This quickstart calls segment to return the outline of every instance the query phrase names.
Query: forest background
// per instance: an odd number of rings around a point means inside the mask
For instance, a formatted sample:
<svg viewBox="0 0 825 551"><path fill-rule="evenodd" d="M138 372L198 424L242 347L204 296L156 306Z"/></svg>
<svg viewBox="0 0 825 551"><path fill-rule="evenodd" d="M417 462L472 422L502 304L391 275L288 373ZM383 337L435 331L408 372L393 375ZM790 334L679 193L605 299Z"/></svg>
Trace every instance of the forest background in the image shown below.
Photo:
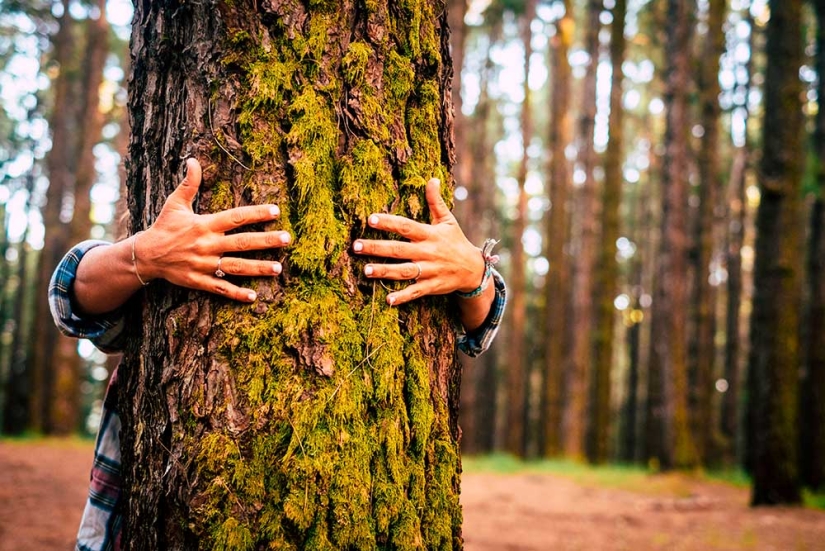
<svg viewBox="0 0 825 551"><path fill-rule="evenodd" d="M509 306L501 334L491 351L478 360L464 359L461 418L465 455L505 452L525 459L560 458L593 463L637 463L649 469L741 469L754 479L754 503L795 503L825 486L825 240L823 234L825 115L817 103L825 88L825 2L785 1L781 21L773 19L768 1L521 0L463 1L450 1L456 119L455 213L472 242L501 238L499 267L508 283ZM131 6L128 1L1 1L0 6L0 287L0 426L5 435L95 433L107 378L116 364L87 342L62 338L53 326L45 301L47 278L70 245L87 238L118 239L127 131L125 110Z"/></svg>

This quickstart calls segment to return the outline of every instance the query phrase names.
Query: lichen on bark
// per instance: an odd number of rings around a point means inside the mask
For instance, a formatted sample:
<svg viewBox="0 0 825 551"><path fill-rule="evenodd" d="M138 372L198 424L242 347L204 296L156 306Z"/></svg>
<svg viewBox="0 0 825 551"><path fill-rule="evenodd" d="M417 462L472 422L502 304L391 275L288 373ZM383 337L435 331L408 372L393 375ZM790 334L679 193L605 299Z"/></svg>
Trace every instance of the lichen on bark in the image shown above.
<svg viewBox="0 0 825 551"><path fill-rule="evenodd" d="M422 184L433 175L450 184L452 157L448 40L443 1L342 2L292 0L279 2L137 2L133 48L134 66L130 102L134 130L130 147L130 207L135 227L152 223L177 177L181 157L191 153L204 164L204 183L196 207L204 213L246 204L277 203L282 218L266 227L290 230L295 240L285 253L272 251L257 256L282 260L285 272L276 279L241 280L259 293L255 305L242 305L161 284L152 286L132 319L139 327L124 361L124 436L126 549L461 549L457 404L460 376L454 356L455 337L445 298L428 298L398 309L386 305L387 290L402 284L375 284L362 276L365 261L348 254L354 238L379 236L365 224L371 212L389 212L427 220Z"/></svg>

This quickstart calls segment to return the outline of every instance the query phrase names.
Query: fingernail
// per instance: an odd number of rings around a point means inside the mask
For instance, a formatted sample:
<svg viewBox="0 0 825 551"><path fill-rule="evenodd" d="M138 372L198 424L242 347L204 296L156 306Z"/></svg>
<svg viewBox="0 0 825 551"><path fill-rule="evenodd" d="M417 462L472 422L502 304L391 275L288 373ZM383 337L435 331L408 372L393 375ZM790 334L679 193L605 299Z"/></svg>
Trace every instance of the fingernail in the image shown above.
<svg viewBox="0 0 825 551"><path fill-rule="evenodd" d="M379 217L376 215L371 215L369 218L369 224L373 226L376 226L379 222Z"/></svg>
<svg viewBox="0 0 825 551"><path fill-rule="evenodd" d="M364 270L364 273L368 276L372 275L374 270L372 266L366 266Z"/></svg>
<svg viewBox="0 0 825 551"><path fill-rule="evenodd" d="M271 216L276 217L280 215L280 211L279 207L275 206L271 206L269 210Z"/></svg>
<svg viewBox="0 0 825 551"><path fill-rule="evenodd" d="M250 292L248 295L249 302L250 301L255 301L257 297L256 293L254 292Z"/></svg>
<svg viewBox="0 0 825 551"><path fill-rule="evenodd" d="M281 273L282 271L282 267L280 263L274 263L273 266L273 270L276 275Z"/></svg>
<svg viewBox="0 0 825 551"><path fill-rule="evenodd" d="M436 182L440 187L441 181L440 183L440 179L436 178L433 178L434 182Z"/></svg>
<svg viewBox="0 0 825 551"><path fill-rule="evenodd" d="M286 244L290 242L290 235L287 233L282 233L280 239L282 243Z"/></svg>
<svg viewBox="0 0 825 551"><path fill-rule="evenodd" d="M387 300L390 305L394 305L396 298L394 295L388 295Z"/></svg>
<svg viewBox="0 0 825 551"><path fill-rule="evenodd" d="M361 252L363 249L363 243L359 241L356 241L353 245L353 250L356 252Z"/></svg>

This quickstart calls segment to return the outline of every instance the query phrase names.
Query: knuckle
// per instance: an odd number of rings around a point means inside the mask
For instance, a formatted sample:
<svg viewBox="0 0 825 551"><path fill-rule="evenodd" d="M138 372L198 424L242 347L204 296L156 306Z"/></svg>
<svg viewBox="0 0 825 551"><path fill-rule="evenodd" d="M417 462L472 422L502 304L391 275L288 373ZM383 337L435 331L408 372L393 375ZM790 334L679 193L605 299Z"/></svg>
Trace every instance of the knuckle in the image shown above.
<svg viewBox="0 0 825 551"><path fill-rule="evenodd" d="M226 259L226 261L222 263L222 267L225 272L232 274L239 274L242 270L242 263L237 259Z"/></svg>
<svg viewBox="0 0 825 551"><path fill-rule="evenodd" d="M228 284L221 282L214 284L213 289L213 293L220 295L225 296L229 295L231 289Z"/></svg>
<svg viewBox="0 0 825 551"><path fill-rule="evenodd" d="M401 273L402 277L406 278L410 278L414 276L415 275L417 271L414 267L410 266L402 266L401 269Z"/></svg>
<svg viewBox="0 0 825 551"><path fill-rule="evenodd" d="M391 245L391 250L394 255L399 256L402 254L402 244L397 242Z"/></svg>
<svg viewBox="0 0 825 551"><path fill-rule="evenodd" d="M420 298L422 296L423 292L420 288L413 288L409 290L411 298L414 299Z"/></svg>
<svg viewBox="0 0 825 551"><path fill-rule="evenodd" d="M242 225L246 223L248 218L244 209L237 208L230 211L230 219L232 223L238 225Z"/></svg>
<svg viewBox="0 0 825 551"><path fill-rule="evenodd" d="M267 247L272 248L282 244L280 234L276 232L270 232L265 234L265 243Z"/></svg>
<svg viewBox="0 0 825 551"><path fill-rule="evenodd" d="M399 229L399 233L403 236L409 236L413 231L413 226L409 220L405 220L400 223Z"/></svg>
<svg viewBox="0 0 825 551"><path fill-rule="evenodd" d="M235 241L237 250L242 251L249 250L252 245L252 241L249 235L244 234L240 234L235 237Z"/></svg>

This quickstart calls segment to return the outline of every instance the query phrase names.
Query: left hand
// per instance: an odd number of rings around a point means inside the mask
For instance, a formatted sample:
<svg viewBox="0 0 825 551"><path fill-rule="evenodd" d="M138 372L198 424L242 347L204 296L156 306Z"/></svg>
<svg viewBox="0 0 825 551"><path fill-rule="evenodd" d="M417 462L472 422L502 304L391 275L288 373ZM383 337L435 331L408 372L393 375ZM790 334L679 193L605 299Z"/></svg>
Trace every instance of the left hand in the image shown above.
<svg viewBox="0 0 825 551"><path fill-rule="evenodd" d="M402 290L390 293L386 301L391 305L400 305L424 296L449 294L455 291L470 292L478 287L484 275L485 265L480 250L467 239L456 220L441 197L439 179L431 179L426 186L426 197L431 213L431 224L423 224L404 217L386 214L371 214L367 222L373 228L398 234L409 241L359 239L353 243L353 251L358 254L386 258L406 260L406 262L389 264L369 263L364 268L365 275L370 278L397 280L412 280L411 284Z"/></svg>

